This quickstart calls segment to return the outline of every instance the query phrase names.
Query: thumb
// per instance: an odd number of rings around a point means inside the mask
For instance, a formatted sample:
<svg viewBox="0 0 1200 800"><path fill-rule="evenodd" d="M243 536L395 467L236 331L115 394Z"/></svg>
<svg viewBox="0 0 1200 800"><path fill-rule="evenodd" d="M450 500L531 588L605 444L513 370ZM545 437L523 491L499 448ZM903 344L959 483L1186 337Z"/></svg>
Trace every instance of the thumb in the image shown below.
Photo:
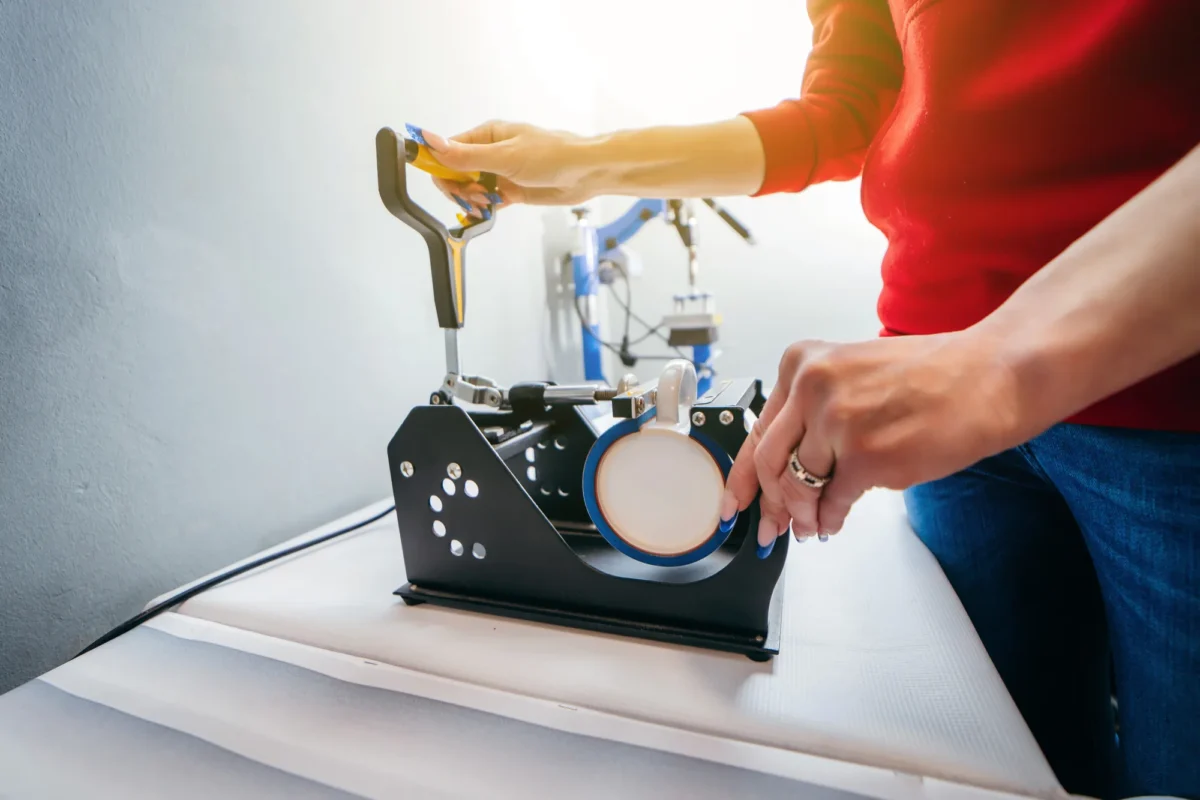
<svg viewBox="0 0 1200 800"><path fill-rule="evenodd" d="M460 142L425 131L424 135L427 145L440 163L452 169L463 171L475 171L488 172L502 176L508 176L511 159L508 148L501 143L491 143L481 144Z"/></svg>

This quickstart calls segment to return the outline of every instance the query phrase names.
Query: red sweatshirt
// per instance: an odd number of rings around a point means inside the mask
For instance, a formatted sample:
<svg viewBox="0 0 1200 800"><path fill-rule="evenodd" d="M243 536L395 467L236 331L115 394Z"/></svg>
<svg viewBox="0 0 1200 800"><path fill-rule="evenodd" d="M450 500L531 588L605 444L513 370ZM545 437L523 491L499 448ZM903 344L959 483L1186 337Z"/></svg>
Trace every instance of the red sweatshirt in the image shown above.
<svg viewBox="0 0 1200 800"><path fill-rule="evenodd" d="M924 334L964 329L988 315L1031 275L1200 144L1200 0L808 0L815 36L799 99L747 114L760 133L766 152L766 178L760 194L800 190L816 182L862 177L862 202L867 218L888 237L878 310L885 334ZM1095 404L1070 421L1124 427L1200 431L1200 356Z"/></svg>

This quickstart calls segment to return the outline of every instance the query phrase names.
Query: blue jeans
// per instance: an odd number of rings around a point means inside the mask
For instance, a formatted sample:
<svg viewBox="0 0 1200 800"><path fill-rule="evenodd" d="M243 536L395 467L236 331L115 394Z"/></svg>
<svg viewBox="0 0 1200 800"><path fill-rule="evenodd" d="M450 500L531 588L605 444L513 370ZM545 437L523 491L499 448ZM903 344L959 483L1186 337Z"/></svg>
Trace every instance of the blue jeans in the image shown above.
<svg viewBox="0 0 1200 800"><path fill-rule="evenodd" d="M1020 447L1001 453L947 478L914 487L904 495L913 529L937 558L966 609L1001 676L1063 786L1069 791L1102 798L1157 794L1200 798L1200 434L1139 431L1061 424Z"/></svg>

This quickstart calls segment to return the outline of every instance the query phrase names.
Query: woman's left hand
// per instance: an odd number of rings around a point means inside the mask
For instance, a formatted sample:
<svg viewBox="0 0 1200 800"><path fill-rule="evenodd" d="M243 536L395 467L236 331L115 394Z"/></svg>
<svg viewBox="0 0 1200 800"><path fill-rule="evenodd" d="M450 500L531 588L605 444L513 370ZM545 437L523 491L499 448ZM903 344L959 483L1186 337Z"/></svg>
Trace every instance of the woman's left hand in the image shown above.
<svg viewBox="0 0 1200 800"><path fill-rule="evenodd" d="M1036 435L1039 426L1021 418L1020 395L1013 372L1006 364L1002 344L972 330L951 334L894 337L850 344L803 342L790 346L782 359L777 383L737 457L728 480L722 515L725 519L749 505L762 488L759 545L766 547L791 527L797 537L839 532L853 503L870 487L899 489L943 477ZM801 482L789 464L794 449L803 469L815 476L833 476L823 488L811 488Z"/></svg>

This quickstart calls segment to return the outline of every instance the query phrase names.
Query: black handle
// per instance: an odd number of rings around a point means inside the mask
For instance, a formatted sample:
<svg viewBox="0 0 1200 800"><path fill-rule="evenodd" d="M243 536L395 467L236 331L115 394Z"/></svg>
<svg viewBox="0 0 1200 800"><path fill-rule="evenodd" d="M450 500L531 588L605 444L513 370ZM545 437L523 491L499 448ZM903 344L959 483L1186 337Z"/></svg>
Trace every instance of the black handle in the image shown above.
<svg viewBox="0 0 1200 800"><path fill-rule="evenodd" d="M406 182L407 159L405 153L405 141L390 128L385 127L378 132L376 140L379 195L390 213L420 234L428 246L435 304L439 326L445 329L461 329L465 322L465 274L464 249L469 240L490 230L494 222L495 216L472 225L449 229L409 197Z"/></svg>

